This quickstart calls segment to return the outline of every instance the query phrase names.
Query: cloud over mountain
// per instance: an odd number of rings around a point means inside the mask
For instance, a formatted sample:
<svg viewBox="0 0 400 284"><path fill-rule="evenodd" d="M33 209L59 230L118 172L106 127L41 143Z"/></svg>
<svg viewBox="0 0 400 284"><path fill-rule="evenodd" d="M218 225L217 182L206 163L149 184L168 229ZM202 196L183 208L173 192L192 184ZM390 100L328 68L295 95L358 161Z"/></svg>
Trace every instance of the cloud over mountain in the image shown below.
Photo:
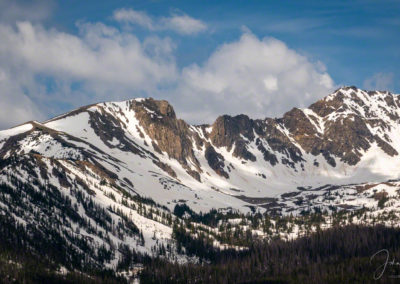
<svg viewBox="0 0 400 284"><path fill-rule="evenodd" d="M193 113L197 113L199 122L210 116L214 118L217 113L227 113L231 114L246 113L253 117L264 117L268 115L277 115L294 106L306 106L330 91L333 87L333 81L321 63L314 63L304 56L289 48L285 43L274 38L266 38L260 39L246 31L238 41L227 43L221 46L201 65L194 64L183 69L180 87L181 97L185 100L180 105L187 118L193 117ZM202 111L197 111L201 105Z"/></svg>
<svg viewBox="0 0 400 284"><path fill-rule="evenodd" d="M312 61L290 48L283 42L274 38L259 38L246 30L238 40L220 45L203 63L178 66L175 52L177 43L175 39L157 34L158 25L164 21L164 28L168 26L187 34L200 30L200 23L186 15L175 15L161 18L156 21L143 13L130 10L117 10L113 16L120 21L133 21L154 31L147 36L139 38L132 30L99 22L95 23L81 21L77 23L78 33L74 34L26 21L11 25L4 23L0 25L0 65L1 71L0 86L1 108L13 110L14 115L7 115L2 118L2 127L10 126L32 119L39 119L57 114L70 108L98 101L127 99L134 97L152 96L158 98L167 99L176 105L178 115L193 123L211 122L220 113L236 114L245 113L253 117L262 117L276 115L294 106L305 106L332 90L334 83L321 63ZM20 109L24 110L22 115L16 115Z"/></svg>

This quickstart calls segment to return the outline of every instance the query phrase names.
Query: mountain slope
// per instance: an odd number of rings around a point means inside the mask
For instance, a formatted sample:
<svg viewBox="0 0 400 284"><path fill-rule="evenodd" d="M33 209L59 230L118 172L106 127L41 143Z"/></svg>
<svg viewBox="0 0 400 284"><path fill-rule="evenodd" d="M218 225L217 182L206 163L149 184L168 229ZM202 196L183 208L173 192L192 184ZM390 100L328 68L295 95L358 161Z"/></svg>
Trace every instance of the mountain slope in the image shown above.
<svg viewBox="0 0 400 284"><path fill-rule="evenodd" d="M177 118L173 108L168 102L151 99L136 99L120 102L100 103L80 108L42 123L34 121L0 132L0 213L12 219L3 221L17 228L20 224L29 229L27 235L31 248L40 252L42 246L34 241L52 234L64 252L79 263L116 268L128 251L157 255L160 248L168 247L165 258L187 261L189 257L178 251L171 226L178 218L171 213L178 204L185 204L195 212L207 212L214 208L224 211L232 209L245 213L255 211L279 214L299 213L314 206L327 211L377 206L380 199L376 194L397 196L400 160L400 98L388 92L368 92L352 87L343 87L305 109L294 108L280 118L252 119L245 115L218 117L212 125L191 125Z"/></svg>
<svg viewBox="0 0 400 284"><path fill-rule="evenodd" d="M207 211L213 208L231 207L244 210L246 203L235 195L261 198L272 197L294 190L299 186L319 187L328 184L344 184L386 180L398 178L400 136L398 129L400 114L398 96L385 92L366 92L349 87L340 89L306 109L293 109L277 119L254 120L244 115L234 116L221 116L211 125L194 126L176 118L175 112L169 102L150 99L139 99L116 103L103 103L82 108L43 123L32 122L11 130L1 132L0 157L5 158L16 152L20 154L34 151L45 157L78 161L92 160L117 181L140 195L150 197L173 210L175 200L188 200L192 209Z"/></svg>

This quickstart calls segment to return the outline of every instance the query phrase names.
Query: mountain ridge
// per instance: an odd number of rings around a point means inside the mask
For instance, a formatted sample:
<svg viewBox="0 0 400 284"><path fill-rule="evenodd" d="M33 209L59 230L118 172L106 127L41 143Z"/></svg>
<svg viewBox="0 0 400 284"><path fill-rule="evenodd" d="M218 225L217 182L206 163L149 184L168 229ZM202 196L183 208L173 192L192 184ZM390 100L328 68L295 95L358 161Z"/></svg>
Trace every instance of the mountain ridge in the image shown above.
<svg viewBox="0 0 400 284"><path fill-rule="evenodd" d="M0 131L1 142L0 157L4 159L12 151L17 151L18 146L9 150L16 143L20 145L20 153L25 153L24 146L20 143L21 137L36 133L39 138L66 145L53 153L41 148L38 152L46 156L74 160L92 155L85 147L93 149L101 155L113 151L132 154L134 158L150 160L154 166L186 188L200 188L230 197L241 191L247 196L256 197L270 197L293 190L298 186L310 186L324 185L324 179L308 184L302 182L310 171L312 176L332 174L345 179L345 183L352 183L351 176L347 171L355 171L355 177L362 158L373 148L383 152L389 158L398 157L400 138L393 133L392 129L400 119L399 97L388 92L366 92L353 87L343 87L304 109L294 108L278 118L252 119L244 114L233 116L225 115L219 116L211 125L191 125L176 117L173 107L166 100L142 99L133 99L121 102L102 103L85 106L41 123L32 122L19 127L27 127L31 124L32 128L17 135L6 136L7 131ZM111 154L107 159L127 163ZM288 177L291 182L285 185L279 179ZM372 180L358 178L355 182L367 182ZM327 178L326 183L334 183L335 178ZM29 146L35 151L34 147L41 147L40 142L36 141L36 146ZM156 191L147 197L153 198L158 195ZM87 144L84 148L73 143ZM81 128L71 124L84 124ZM386 179L398 177L390 174ZM115 173L115 167L107 170ZM254 190L242 190L252 186ZM273 188L272 193L268 192L268 187ZM129 175L125 175L122 179L129 179ZM142 189L142 194L146 193L146 189ZM205 206L212 210L214 206Z"/></svg>
<svg viewBox="0 0 400 284"><path fill-rule="evenodd" d="M128 254L138 260L144 255L159 256L161 251L165 259L181 262L196 262L196 258L182 250L176 237L178 224L187 223L208 233L215 247L242 249L233 243L224 243L217 225L198 222L204 218L224 218L224 226L235 224L247 230L244 219L256 216L301 216L308 212L353 212L372 210L373 214L384 214L399 207L400 167L400 98L388 92L366 92L353 87L344 87L304 109L294 108L279 118L252 119L246 115L220 116L211 125L191 125L178 118L169 102L150 99L134 99L126 101L94 104L82 107L41 123L33 121L0 132L0 219L15 231L23 231L27 243L33 251L45 249L45 244L36 238L45 239L49 234L57 243L57 248L70 258L76 259L75 263L61 262L69 269L86 263L91 266L117 269ZM254 224L253 234L268 238L283 234L280 230L264 232ZM297 231L284 233L286 237L294 238L304 230L296 223Z"/></svg>

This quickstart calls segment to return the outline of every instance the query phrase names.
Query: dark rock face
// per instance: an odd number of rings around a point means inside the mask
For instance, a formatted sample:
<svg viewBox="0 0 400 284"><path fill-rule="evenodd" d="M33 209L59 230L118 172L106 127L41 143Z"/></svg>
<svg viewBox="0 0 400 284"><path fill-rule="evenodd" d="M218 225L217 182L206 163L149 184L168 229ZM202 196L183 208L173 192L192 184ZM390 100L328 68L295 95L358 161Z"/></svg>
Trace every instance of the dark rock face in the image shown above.
<svg viewBox="0 0 400 284"><path fill-rule="evenodd" d="M246 138L249 142L254 140L253 127L254 129L254 122L248 116L244 115L240 115L233 117L226 115L217 118L217 119L212 126L212 131L210 135L211 142L217 147L227 147L227 150L230 151L235 143L235 146L233 154L235 157L242 158L246 160L255 161L256 157L252 153L248 151L247 147Z"/></svg>
<svg viewBox="0 0 400 284"><path fill-rule="evenodd" d="M303 161L302 154L299 148L295 145L292 142L289 138L282 130L284 127L282 119L274 119L268 118L263 121L258 122L263 126L258 128L258 132L256 129L257 134L264 139L273 151L280 153L286 156L290 160L294 163L298 163Z"/></svg>
<svg viewBox="0 0 400 284"><path fill-rule="evenodd" d="M112 115L104 111L101 107L98 112L89 112L90 119L89 120L91 126L95 132L97 136L99 136L102 141L106 145L110 148L114 148L118 147L122 150L131 152L144 157L144 153L140 150L138 145L133 141L129 139L125 136L124 128L125 124L123 121L118 119ZM118 146L112 144L112 142L115 138L118 142Z"/></svg>
<svg viewBox="0 0 400 284"><path fill-rule="evenodd" d="M390 128L377 115L365 102L366 96L385 102L388 107L381 110L397 122L400 118L389 108L399 108L399 99L390 94L382 98L381 93L371 92L360 95L355 87L345 87L338 90L328 99L323 99L313 104L308 108L316 114L308 113L307 116L303 110L295 108L284 114L282 118L275 119L267 118L263 120L258 119L254 120L245 115L231 116L227 115L219 116L211 126L211 132L207 132L208 125L197 126L198 131L203 134L203 138L186 123L178 118L169 102L147 99L139 102L134 100L131 107L136 111L136 116L147 133L153 141L153 147L156 152L165 152L172 158L177 159L194 179L200 180L201 169L193 151L193 146L200 150L205 146L205 156L210 166L221 176L228 177L228 173L224 171L224 159L214 148L226 147L227 151L232 151L234 157L248 161L256 161L255 151L261 152L263 158L273 166L279 163L287 165L295 169L298 163L303 170L303 154L298 145L306 152L315 156L322 155L330 166L336 167L335 157L350 165L354 165L359 162L363 152L368 150L374 142L386 153L391 156L398 155L397 151L391 146L387 136L381 137L371 132L369 127L380 127L384 130ZM196 165L196 170L190 169L188 163ZM314 166L319 167L319 162L313 162ZM278 160L277 153L283 154ZM323 129L319 125L322 119ZM349 98L353 104L348 104Z"/></svg>
<svg viewBox="0 0 400 284"><path fill-rule="evenodd" d="M374 127L378 126L384 129L390 127L381 119L373 119L378 116L370 109L356 92L358 90L354 87L341 88L347 91L351 91L350 96L350 100L362 108L363 114L356 108L345 104L345 94L340 90L329 100L321 100L311 105L310 109L323 118L325 123L323 135L319 135L315 128L304 118L300 111L292 111L288 120L287 113L284 118L285 123L296 141L307 151L314 155L323 154L329 164L333 165L333 161L332 156L336 156L345 162L351 165L355 165L360 161L361 155L360 151L367 151L370 147L372 142L376 142L381 149L391 156L397 155L397 152L389 143L378 136L371 133L367 125ZM389 94L383 99L389 107L397 107L393 95ZM339 114L345 111L349 111L351 114L340 116L333 120L328 120L328 116L334 112ZM384 108L383 110L393 120L397 120L397 115L391 114L388 108ZM373 96L378 93L373 92L369 92L367 96Z"/></svg>
<svg viewBox="0 0 400 284"><path fill-rule="evenodd" d="M168 165L160 161L154 160L153 159L154 164L155 164L160 168L169 174L171 177L176 178L177 176L174 170Z"/></svg>
<svg viewBox="0 0 400 284"><path fill-rule="evenodd" d="M342 92L339 91L336 95L334 99L330 101L320 100L310 106L309 108L317 114L322 117L326 117L328 115L332 113L336 110L339 110L343 105L344 100L345 96Z"/></svg>
<svg viewBox="0 0 400 284"><path fill-rule="evenodd" d="M198 172L194 170L187 170L187 173L195 179L200 182L201 182L201 178L199 172Z"/></svg>
<svg viewBox="0 0 400 284"><path fill-rule="evenodd" d="M152 99L148 99L141 102L133 101L131 108L134 109L136 117L150 138L157 143L159 150L167 153L170 157L175 159L184 164L186 164L188 158L193 159L193 162L197 161L194 156L191 142L189 138L191 134L189 131L189 126L182 120L177 119L174 111L171 105L166 101L157 101Z"/></svg>
<svg viewBox="0 0 400 284"><path fill-rule="evenodd" d="M207 160L209 165L217 174L226 178L230 178L229 177L228 173L224 170L225 163L224 165L224 159L222 155L216 152L213 146L209 145L207 145L205 152L205 157Z"/></svg>
<svg viewBox="0 0 400 284"><path fill-rule="evenodd" d="M252 119L245 115L231 116L227 115L219 116L212 125L193 126L178 118L173 108L167 101L150 99L128 101L125 105L133 112L140 125L135 127L141 139L145 139L145 133L152 141L144 141L144 146L127 133L129 118L117 104L107 103L83 107L52 120L74 116L84 112L88 113L90 126L101 141L110 149L118 148L123 151L134 153L142 158L148 158L163 171L175 178L179 178L171 165L160 158L158 154L165 154L179 162L188 175L202 183L202 168L199 161L202 154L211 168L220 176L228 179L235 169L232 163L222 155L222 148L229 152L243 164L263 160L273 166L284 165L296 171L304 169L307 163L316 167L321 166L321 162L317 160L317 156L322 156L331 167L335 167L338 160L353 166L360 162L363 154L375 144L391 157L399 154L391 140L391 132L400 122L400 97L386 92L364 92L352 87L346 87L338 90L329 96L314 103L306 110L295 108L285 113L282 118ZM74 150L70 157L64 157L67 161L72 161L80 168L79 158L87 163L84 168L90 168L109 182L117 178L96 163L90 148L103 156L107 155L87 141L47 127L43 124L32 122L32 130L0 140L0 161L20 154L26 150L22 146L27 137L32 141L38 140L43 135L49 136L64 149L69 148ZM54 175L59 177L61 186L69 186L63 177L54 171ZM87 147L76 146L73 142L85 143ZM108 155L111 161L116 159ZM41 153L29 152L33 155Z"/></svg>
<svg viewBox="0 0 400 284"><path fill-rule="evenodd" d="M375 135L374 138L378 145L387 155L392 156L398 155L398 152L388 143L379 137L380 136Z"/></svg>
<svg viewBox="0 0 400 284"><path fill-rule="evenodd" d="M158 152L163 152L167 153L169 157L175 159L186 169L187 173L199 181L199 173L191 169L188 164L190 163L195 165L197 171L201 171L199 163L193 152L193 146L191 138L198 141L200 139L197 134L190 130L189 126L185 121L176 118L175 112L172 106L166 101L159 101L151 98L141 101L132 101L130 106L135 112L136 117L148 136L152 139L153 148Z"/></svg>
<svg viewBox="0 0 400 284"><path fill-rule="evenodd" d="M317 150L327 150L334 155L341 158L341 160L351 165L354 165L359 162L361 155L359 151L362 150L368 150L373 139L372 135L368 129L364 121L360 118L355 116L351 118L349 117L329 123L326 126L323 143L318 146Z"/></svg>
<svg viewBox="0 0 400 284"><path fill-rule="evenodd" d="M257 149L261 152L263 153L264 160L270 162L271 165L273 166L277 164L278 162L278 160L276 156L265 148L260 139L261 138L257 138L256 141Z"/></svg>
<svg viewBox="0 0 400 284"><path fill-rule="evenodd" d="M304 112L297 108L293 108L292 110L286 113L283 117L282 122L289 131L294 139L299 143L306 152L312 152L317 146L317 145L321 143L321 138L319 137L319 133L315 126L314 126L310 120L304 113Z"/></svg>

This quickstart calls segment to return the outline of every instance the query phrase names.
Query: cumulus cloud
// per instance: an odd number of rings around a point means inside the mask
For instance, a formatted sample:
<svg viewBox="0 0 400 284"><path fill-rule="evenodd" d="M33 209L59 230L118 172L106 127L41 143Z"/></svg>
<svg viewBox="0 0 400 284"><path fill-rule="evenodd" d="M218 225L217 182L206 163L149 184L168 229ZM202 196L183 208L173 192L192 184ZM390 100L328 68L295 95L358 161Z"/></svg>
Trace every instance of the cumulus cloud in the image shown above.
<svg viewBox="0 0 400 284"><path fill-rule="evenodd" d="M170 17L165 17L161 19L161 23L162 23L161 27L165 27L165 29L170 29L175 31L181 34L187 35L194 34L204 31L207 29L207 25L201 21L188 16L189 15L182 14L184 15L174 15Z"/></svg>
<svg viewBox="0 0 400 284"><path fill-rule="evenodd" d="M131 9L119 9L114 11L113 16L113 17L116 21L125 23L134 24L141 26L150 30L155 30L155 27L153 21L150 16L149 16L144 12L138 11Z"/></svg>
<svg viewBox="0 0 400 284"><path fill-rule="evenodd" d="M393 87L394 82L393 80L394 76L393 73L385 73L379 72L381 73L376 73L369 78L366 79L363 84L363 87L368 90L391 90Z"/></svg>
<svg viewBox="0 0 400 284"><path fill-rule="evenodd" d="M27 94L31 88L33 86L22 77L16 78L14 77L0 66L0 129L2 129L31 120L42 120L45 116L41 113L36 105Z"/></svg>
<svg viewBox="0 0 400 284"><path fill-rule="evenodd" d="M77 34L72 34L24 21L13 24L0 24L0 107L3 111L0 115L0 129L34 119L38 120L64 112L75 107L100 101L110 101L149 96L170 101L175 107L179 116L192 123L210 123L219 115L244 113L256 118L263 118L267 116L279 116L294 106L303 107L329 93L334 84L321 62L312 62L306 57L289 48L282 42L273 38L259 38L246 29L238 40L221 45L201 64L194 64L181 68L177 67L175 55L175 43L171 38L152 35L140 39L127 29L108 26L102 23L79 22ZM149 20L141 14L137 14L136 19L144 24ZM120 14L120 20L128 16ZM179 26L181 22L177 21L174 25Z"/></svg>
<svg viewBox="0 0 400 284"><path fill-rule="evenodd" d="M131 9L119 9L113 12L113 17L116 21L128 24L138 25L151 31L171 30L183 35L189 35L196 34L203 31L207 30L207 25L203 22L199 20L193 18L185 14L173 14L168 17L162 17L153 20L151 17L144 12Z"/></svg>
<svg viewBox="0 0 400 284"><path fill-rule="evenodd" d="M40 26L34 26L28 22L19 22L16 31L9 27L0 27L0 37L3 39L0 44L0 49L4 52L2 56L12 57L34 72L66 78L92 81L99 80L116 84L124 84L136 86L140 89L151 89L152 85L169 79L175 71L175 63L167 58L155 55L156 59L148 54L144 44L139 41L136 37L130 34L121 33L117 30L100 24L89 24L81 25L81 37L76 36L52 30L46 30ZM171 49L170 42L166 38L159 47L159 52L167 51L167 54Z"/></svg>
<svg viewBox="0 0 400 284"><path fill-rule="evenodd" d="M246 31L238 41L224 44L213 53L206 62L200 66L196 64L187 67L182 70L182 80L179 86L180 100L176 102L184 117L198 122L211 121L219 114L234 114L245 113L252 117L263 118L267 116L279 116L294 106L302 107L307 106L316 100L329 93L332 89L334 84L324 67L320 62L313 63L304 56L289 48L283 42L273 38L266 38L260 39Z"/></svg>
<svg viewBox="0 0 400 284"><path fill-rule="evenodd" d="M3 77L3 83L0 87L1 103L2 110L14 102L18 102L33 110L25 113L30 117L37 113L33 104L40 105L46 105L46 100L53 100L73 106L100 100L110 100L123 99L145 94L150 94L176 80L177 69L172 53L174 46L173 42L168 38L148 37L141 41L133 35L99 23L95 24L82 23L78 25L80 31L78 36L60 32L54 29L46 29L40 25L34 25L29 22L18 22L15 27L8 25L0 25L0 68L7 71ZM10 125L25 121L28 116L20 115L18 120L15 116L2 118L3 125ZM20 92L14 92L9 86L17 88ZM30 103L26 100L31 97ZM25 98L20 100L16 97Z"/></svg>

